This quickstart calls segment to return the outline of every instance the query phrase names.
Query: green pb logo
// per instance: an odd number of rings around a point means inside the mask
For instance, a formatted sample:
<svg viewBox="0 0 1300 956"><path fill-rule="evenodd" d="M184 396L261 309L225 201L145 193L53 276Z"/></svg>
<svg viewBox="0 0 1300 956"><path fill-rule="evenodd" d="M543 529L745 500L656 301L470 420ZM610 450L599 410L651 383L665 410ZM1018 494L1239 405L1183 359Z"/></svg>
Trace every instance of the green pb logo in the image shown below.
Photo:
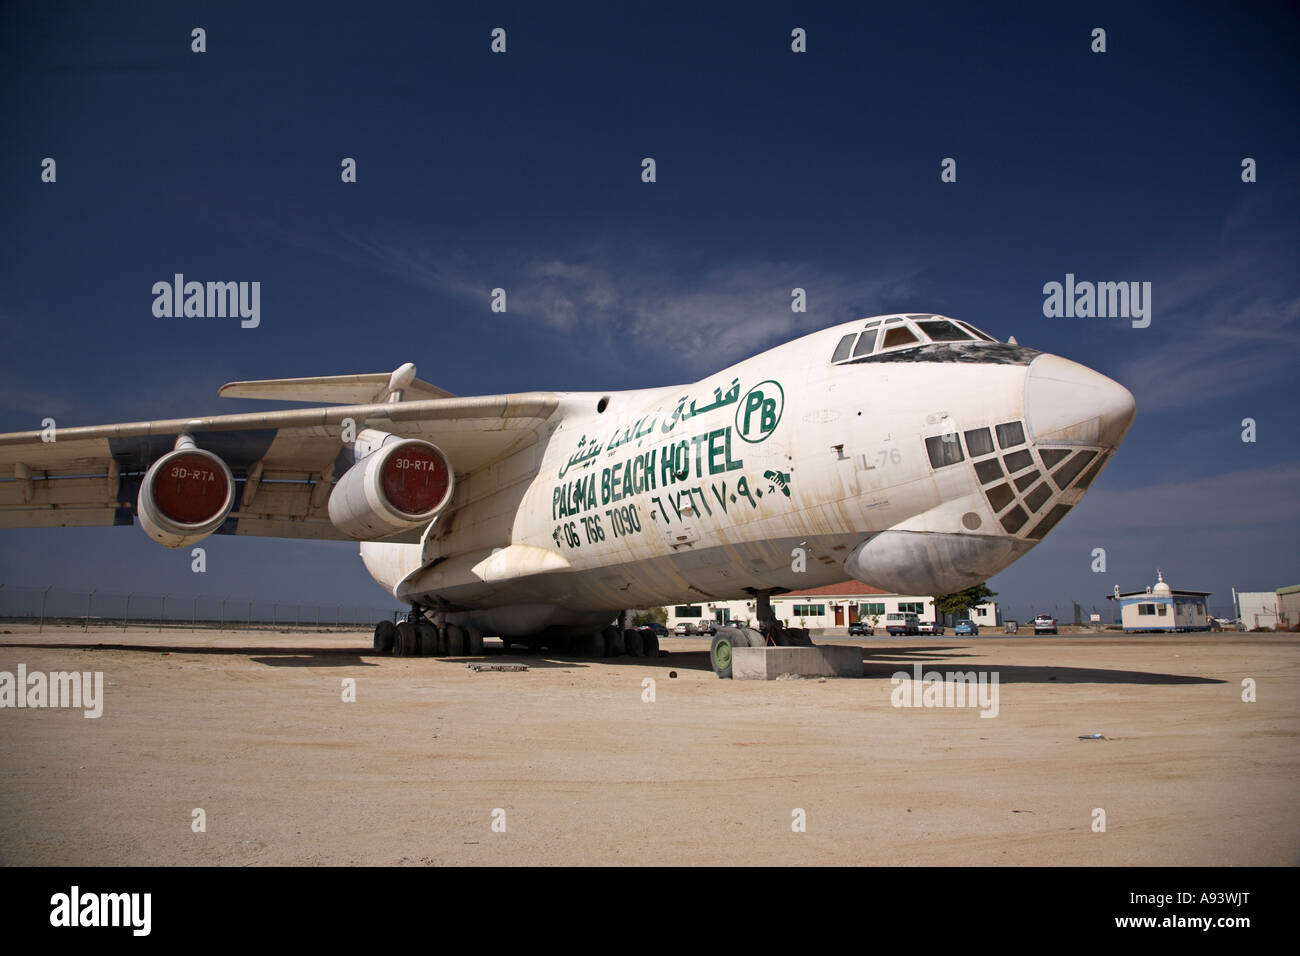
<svg viewBox="0 0 1300 956"><path fill-rule="evenodd" d="M753 386L743 398L736 412L736 424L737 432L744 441L751 443L761 442L770 436L776 428L783 412L784 396L782 387L776 381L768 380Z"/></svg>

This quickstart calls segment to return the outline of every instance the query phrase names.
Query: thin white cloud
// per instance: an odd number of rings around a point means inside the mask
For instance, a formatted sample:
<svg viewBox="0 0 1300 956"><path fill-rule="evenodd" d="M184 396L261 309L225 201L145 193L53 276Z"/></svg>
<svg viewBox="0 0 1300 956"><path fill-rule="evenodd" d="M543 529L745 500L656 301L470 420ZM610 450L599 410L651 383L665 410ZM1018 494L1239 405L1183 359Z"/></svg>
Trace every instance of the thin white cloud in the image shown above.
<svg viewBox="0 0 1300 956"><path fill-rule="evenodd" d="M1267 214L1256 201L1247 201L1227 216L1221 238L1205 257L1153 281L1153 324L1150 330L1133 330L1128 343L1131 355L1120 369L1120 379L1132 383L1140 412L1157 412L1192 407L1281 382L1294 368L1293 356L1300 345L1300 299L1294 279L1294 263L1281 251L1293 247L1294 224L1286 223L1277 231L1246 233L1245 224Z"/></svg>
<svg viewBox="0 0 1300 956"><path fill-rule="evenodd" d="M681 366L695 370L718 366L807 331L881 311L911 292L915 272L877 270L873 275L847 276L805 262L732 262L705 271L664 251L638 250L635 255L617 256L599 247L564 256L551 255L509 264L474 262L461 253L455 260L417 242L401 244L346 237L346 248L369 266L487 310L492 288L506 289L508 312L566 335L581 334L610 346L618 341L677 358ZM807 312L791 311L792 289L805 289Z"/></svg>

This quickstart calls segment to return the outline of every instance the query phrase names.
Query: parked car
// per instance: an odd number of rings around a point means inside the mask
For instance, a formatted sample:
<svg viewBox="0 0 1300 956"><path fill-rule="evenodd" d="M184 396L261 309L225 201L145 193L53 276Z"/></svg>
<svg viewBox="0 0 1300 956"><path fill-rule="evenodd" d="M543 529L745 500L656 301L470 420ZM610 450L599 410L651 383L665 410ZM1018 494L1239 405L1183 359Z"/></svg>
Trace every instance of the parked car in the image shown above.
<svg viewBox="0 0 1300 956"><path fill-rule="evenodd" d="M863 621L855 621L848 624L848 632L849 636L874 636L874 627Z"/></svg>
<svg viewBox="0 0 1300 956"><path fill-rule="evenodd" d="M943 635L945 631L944 625L931 621L921 621L918 626L918 633L925 635Z"/></svg>
<svg viewBox="0 0 1300 956"><path fill-rule="evenodd" d="M886 616L886 631L890 636L911 635L919 634L919 617L914 613L891 613Z"/></svg>
<svg viewBox="0 0 1300 956"><path fill-rule="evenodd" d="M692 625L688 622L679 622L674 629L674 635L679 637L690 636L693 630Z"/></svg>
<svg viewBox="0 0 1300 956"><path fill-rule="evenodd" d="M1034 634L1058 634L1058 627L1057 620L1048 614L1041 614L1034 619Z"/></svg>
<svg viewBox="0 0 1300 956"><path fill-rule="evenodd" d="M653 632L657 637L665 637L669 636L669 630L664 624L657 622L650 622L645 624L640 625L637 629L641 631Z"/></svg>
<svg viewBox="0 0 1300 956"><path fill-rule="evenodd" d="M979 632L978 627L975 623L968 619L956 621L954 629L955 635L962 636L978 636Z"/></svg>
<svg viewBox="0 0 1300 956"><path fill-rule="evenodd" d="M712 635L716 634L717 628L717 622L702 620L695 625L695 633L699 635Z"/></svg>

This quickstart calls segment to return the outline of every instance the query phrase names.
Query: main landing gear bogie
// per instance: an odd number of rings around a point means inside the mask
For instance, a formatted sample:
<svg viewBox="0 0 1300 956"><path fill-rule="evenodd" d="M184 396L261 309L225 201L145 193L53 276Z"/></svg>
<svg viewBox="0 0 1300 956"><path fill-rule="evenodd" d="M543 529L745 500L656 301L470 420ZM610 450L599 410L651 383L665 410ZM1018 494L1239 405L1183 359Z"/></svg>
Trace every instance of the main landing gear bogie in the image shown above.
<svg viewBox="0 0 1300 956"><path fill-rule="evenodd" d="M483 635L477 629L428 620L417 608L402 622L380 621L374 629L374 650L376 654L398 657L446 657L481 656L483 652ZM609 628L574 637L514 637L501 639L506 652L523 645L531 654L545 649L552 654L588 658L605 658L627 656L635 658L657 658L660 654L658 636L648 630Z"/></svg>

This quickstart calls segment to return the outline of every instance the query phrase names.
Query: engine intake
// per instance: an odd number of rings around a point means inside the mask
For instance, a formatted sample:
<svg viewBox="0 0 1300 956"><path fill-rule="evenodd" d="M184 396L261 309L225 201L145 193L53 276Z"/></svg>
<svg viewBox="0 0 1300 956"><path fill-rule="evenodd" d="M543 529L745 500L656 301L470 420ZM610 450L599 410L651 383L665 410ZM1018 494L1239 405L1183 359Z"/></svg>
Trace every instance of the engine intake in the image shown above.
<svg viewBox="0 0 1300 956"><path fill-rule="evenodd" d="M376 540L426 524L446 507L454 492L454 475L449 461L442 451L427 441L385 435L379 441L379 446L351 467L335 485L328 503L330 519L339 531L357 540ZM365 448L369 441L358 440L358 449Z"/></svg>
<svg viewBox="0 0 1300 956"><path fill-rule="evenodd" d="M217 455L193 446L192 442L165 454L153 463L143 478L137 500L137 512L142 526L150 537L168 547L179 548L202 540L219 528L231 511L234 499L235 483L230 469Z"/></svg>

